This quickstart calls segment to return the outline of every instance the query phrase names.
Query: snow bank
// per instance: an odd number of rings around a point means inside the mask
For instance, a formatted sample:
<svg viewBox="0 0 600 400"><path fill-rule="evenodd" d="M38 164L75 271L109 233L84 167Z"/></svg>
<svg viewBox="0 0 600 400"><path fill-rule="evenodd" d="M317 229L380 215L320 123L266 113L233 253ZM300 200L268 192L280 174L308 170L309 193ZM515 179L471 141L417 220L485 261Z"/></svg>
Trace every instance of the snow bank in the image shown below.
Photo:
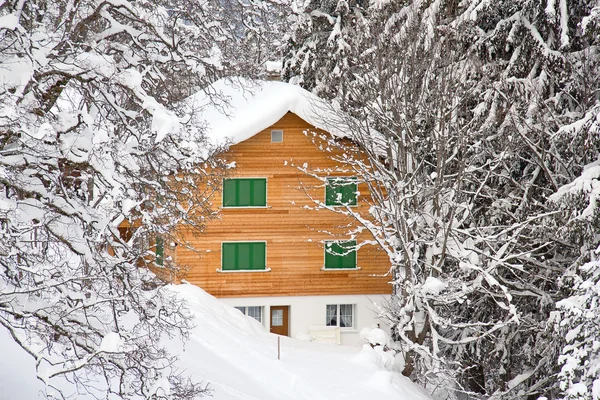
<svg viewBox="0 0 600 400"><path fill-rule="evenodd" d="M204 377L214 389L214 400L258 399L263 400L362 400L376 396L380 400L395 399L414 400L430 398L425 392L400 374L392 373L393 355L383 352L383 348L372 349L368 344L363 348L349 347L305 342L285 337L281 341L281 360L277 360L277 336L266 332L262 325L219 301L194 285L180 285L171 287L187 300L198 323L181 355L181 361L195 377Z"/></svg>
<svg viewBox="0 0 600 400"><path fill-rule="evenodd" d="M374 328L366 327L360 331L360 337L365 340L365 342L374 346L385 346L389 344L389 338L386 332L378 327Z"/></svg>
<svg viewBox="0 0 600 400"><path fill-rule="evenodd" d="M277 360L277 336L267 332L261 324L219 301L196 286L185 284L166 288L176 292L187 301L196 324L185 346L177 340L167 341L166 346L180 357L180 366L196 380L208 383L213 390L212 400L362 400L373 398L380 400L425 400L431 398L426 392L396 372L392 372L393 354L379 346L374 349L367 345L361 348L304 342L286 337L281 337L281 360ZM0 328L0 346L4 359L11 362L0 363L0 400L42 399L43 385L35 379L34 360L23 352L8 336L6 330ZM107 333L100 349L110 351L120 347L121 341L117 333ZM154 389L159 394L169 393L169 382L158 381ZM76 399L88 400L81 394L77 394Z"/></svg>
<svg viewBox="0 0 600 400"><path fill-rule="evenodd" d="M346 137L350 131L349 127L345 125L339 115L335 113L332 105L298 86L288 83L273 81L256 81L237 77L235 78L225 78L217 81L209 87L185 100L184 104L192 118L188 123L201 124L206 130L206 135L214 145L236 144L248 139L275 123L290 111L312 125L339 137Z"/></svg>

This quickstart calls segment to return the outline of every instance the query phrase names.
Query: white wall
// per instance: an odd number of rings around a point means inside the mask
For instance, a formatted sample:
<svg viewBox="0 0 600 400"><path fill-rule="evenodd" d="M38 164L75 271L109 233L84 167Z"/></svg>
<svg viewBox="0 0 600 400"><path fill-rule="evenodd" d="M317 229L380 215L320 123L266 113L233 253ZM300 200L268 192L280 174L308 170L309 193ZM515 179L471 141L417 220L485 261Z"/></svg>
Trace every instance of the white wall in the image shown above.
<svg viewBox="0 0 600 400"><path fill-rule="evenodd" d="M310 326L325 326L326 320L326 304L355 304L355 328L341 328L341 345L359 345L363 343L359 336L360 330L365 327L373 327L377 324L389 334L389 328L384 321L377 319L377 313L378 307L384 307L390 299L390 295L373 294L375 295L346 295L324 296L296 296L274 297L226 298L219 299L230 306L263 306L263 325L269 331L270 306L289 306L289 322L290 336L296 338L299 334L308 333Z"/></svg>

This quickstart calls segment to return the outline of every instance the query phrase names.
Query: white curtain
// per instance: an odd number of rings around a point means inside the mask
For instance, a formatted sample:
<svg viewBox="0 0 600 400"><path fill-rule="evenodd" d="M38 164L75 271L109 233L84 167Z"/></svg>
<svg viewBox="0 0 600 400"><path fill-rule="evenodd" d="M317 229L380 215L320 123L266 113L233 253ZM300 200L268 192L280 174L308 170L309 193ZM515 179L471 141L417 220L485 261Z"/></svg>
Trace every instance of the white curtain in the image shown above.
<svg viewBox="0 0 600 400"><path fill-rule="evenodd" d="M353 327L353 305L340 305L340 327Z"/></svg>
<svg viewBox="0 0 600 400"><path fill-rule="evenodd" d="M337 305L327 305L326 308L326 326L337 326Z"/></svg>

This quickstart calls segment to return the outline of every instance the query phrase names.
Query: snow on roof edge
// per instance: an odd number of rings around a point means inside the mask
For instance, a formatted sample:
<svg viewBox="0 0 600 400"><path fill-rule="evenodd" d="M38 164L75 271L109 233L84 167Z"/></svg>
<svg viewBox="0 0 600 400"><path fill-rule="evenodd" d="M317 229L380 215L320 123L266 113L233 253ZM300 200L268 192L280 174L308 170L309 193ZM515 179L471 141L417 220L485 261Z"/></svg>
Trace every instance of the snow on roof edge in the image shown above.
<svg viewBox="0 0 600 400"><path fill-rule="evenodd" d="M321 129L337 137L349 137L350 130L332 104L296 85L277 81L260 81L237 77L221 78L205 89L189 97L183 102L192 110L201 110L195 117L201 119L190 122L202 125L210 142L215 145L230 145L240 143L254 136L275 123L288 112L292 112L316 128Z"/></svg>

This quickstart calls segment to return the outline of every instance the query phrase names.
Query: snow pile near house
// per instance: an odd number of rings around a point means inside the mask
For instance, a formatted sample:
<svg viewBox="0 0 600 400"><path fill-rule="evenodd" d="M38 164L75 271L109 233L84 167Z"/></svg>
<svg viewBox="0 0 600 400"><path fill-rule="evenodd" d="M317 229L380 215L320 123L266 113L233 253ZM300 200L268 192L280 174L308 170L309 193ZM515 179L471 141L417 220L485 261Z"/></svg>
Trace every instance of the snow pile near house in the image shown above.
<svg viewBox="0 0 600 400"><path fill-rule="evenodd" d="M374 328L364 327L360 333L360 337L367 343L373 346L384 346L388 345L390 341L388 336L385 331L384 331L378 327Z"/></svg>
<svg viewBox="0 0 600 400"><path fill-rule="evenodd" d="M344 120L331 104L296 85L275 81L258 81L237 77L220 79L209 87L185 100L186 113L191 119L184 121L185 125L202 127L206 135L214 145L236 144L248 139L275 123L290 111L317 128L324 130L338 137L347 137L350 130Z"/></svg>
<svg viewBox="0 0 600 400"><path fill-rule="evenodd" d="M406 400L429 399L428 395L406 378L384 367L391 366L386 354L367 345L361 349L349 347L312 343L281 337L281 360L277 361L277 336L266 332L262 325L233 308L225 305L196 286L190 285L180 285L172 288L186 298L198 324L181 356L181 361L195 377L204 377L214 389L214 399L221 400L259 399L264 400L331 400L335 399L362 400L375 397L379 400Z"/></svg>
<svg viewBox="0 0 600 400"><path fill-rule="evenodd" d="M392 369L393 357L378 347L374 349L366 344L362 349L304 342L285 337L281 341L281 360L277 360L277 336L266 332L262 325L231 307L227 306L197 287L185 284L168 288L177 292L187 300L197 326L191 333L189 341L183 346L179 341L173 340L167 343L170 350L179 353L181 367L196 380L204 380L213 390L213 399L220 400L361 400L372 398L380 400L425 400L431 398L423 390ZM0 347L5 361L0 365L0 400L41 399L42 385L35 378L34 361L14 344L4 329L0 329ZM88 399L81 392L75 398ZM106 343L111 346L119 343Z"/></svg>

